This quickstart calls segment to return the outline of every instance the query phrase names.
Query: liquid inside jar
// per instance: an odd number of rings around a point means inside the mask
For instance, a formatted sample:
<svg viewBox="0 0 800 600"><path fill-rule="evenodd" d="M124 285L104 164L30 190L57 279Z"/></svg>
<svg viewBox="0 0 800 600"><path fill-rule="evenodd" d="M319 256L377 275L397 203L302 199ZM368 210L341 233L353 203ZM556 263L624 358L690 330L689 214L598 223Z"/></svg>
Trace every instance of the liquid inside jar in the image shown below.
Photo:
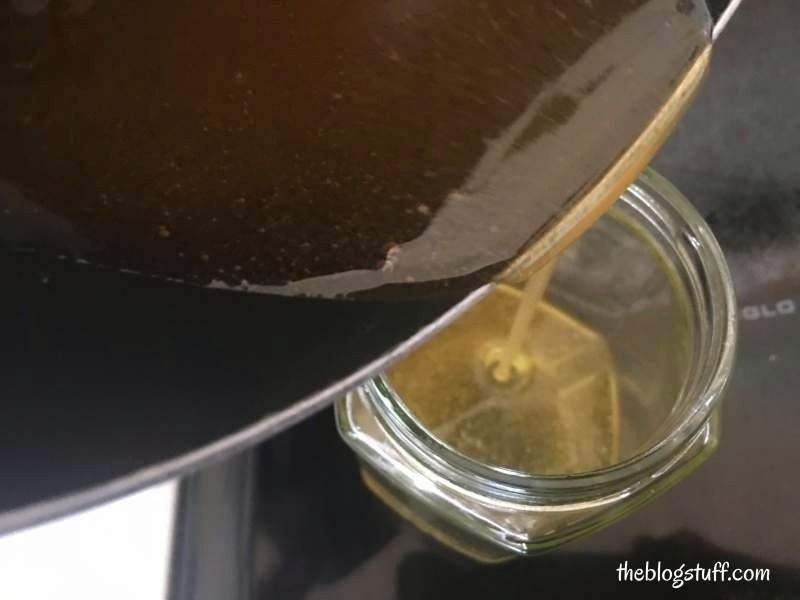
<svg viewBox="0 0 800 600"><path fill-rule="evenodd" d="M383 375L398 399L427 431L452 449L478 462L532 474L557 475L594 471L633 458L661 438L681 409L697 350L696 323L685 277L679 271L682 258L669 248L677 233L650 228L651 219L665 219L664 214L641 200L642 188L629 192L586 233L565 249L558 259L541 267L527 282L498 284L493 293ZM650 173L645 181L665 186Z"/></svg>
<svg viewBox="0 0 800 600"><path fill-rule="evenodd" d="M541 300L550 272L545 267L530 280L523 291L506 284L430 342L391 370L388 379L410 410L438 438L465 455L480 462L525 472L552 475L591 471L611 465L618 461L620 424L617 376L609 346L602 336L554 304Z"/></svg>
<svg viewBox="0 0 800 600"><path fill-rule="evenodd" d="M366 383L336 403L337 425L345 440L360 456L365 484L394 511L449 548L479 561L492 562L537 553L612 523L676 484L710 456L719 441L720 425L716 402L732 365L736 306L722 255L699 216L677 190L648 170L595 225L518 288L508 279L414 353L385 374Z"/></svg>

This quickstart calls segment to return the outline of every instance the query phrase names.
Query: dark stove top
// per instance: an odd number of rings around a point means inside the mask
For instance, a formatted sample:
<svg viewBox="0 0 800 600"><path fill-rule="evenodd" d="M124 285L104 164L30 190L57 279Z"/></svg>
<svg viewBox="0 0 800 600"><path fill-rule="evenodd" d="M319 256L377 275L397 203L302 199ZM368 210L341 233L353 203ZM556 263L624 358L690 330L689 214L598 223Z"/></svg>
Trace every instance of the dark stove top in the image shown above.
<svg viewBox="0 0 800 600"><path fill-rule="evenodd" d="M730 561L733 567L771 568L771 583L687 584L680 592L702 598L800 598L800 520L798 514L800 435L799 369L800 295L800 115L797 111L800 4L794 0L745 2L719 43L712 70L702 94L655 165L702 210L726 251L735 281L742 315L737 369L724 405L722 444L716 455L690 478L641 511L595 535L548 554L497 566L476 565L453 555L395 516L362 487L354 455L339 441L329 410L278 436L251 453L205 471L183 483L176 565L173 591L178 598L395 598L402 599L582 597L613 593L621 597L674 595L668 584L617 584L616 567L626 560L634 567L661 560L665 567Z"/></svg>

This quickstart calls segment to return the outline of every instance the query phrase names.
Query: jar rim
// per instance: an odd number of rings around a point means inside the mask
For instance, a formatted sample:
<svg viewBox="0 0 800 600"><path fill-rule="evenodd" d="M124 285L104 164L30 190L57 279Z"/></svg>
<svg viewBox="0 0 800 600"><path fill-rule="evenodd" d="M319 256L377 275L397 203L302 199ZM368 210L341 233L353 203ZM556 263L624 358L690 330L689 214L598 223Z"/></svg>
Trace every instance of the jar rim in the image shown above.
<svg viewBox="0 0 800 600"><path fill-rule="evenodd" d="M677 226L685 239L673 240L676 245L682 242L691 255L680 255L681 268L694 274L702 289L693 291L705 294L700 303L708 308L703 319L707 326L692 387L683 390L675 406L685 397L692 397L676 425L660 439L627 459L601 469L571 474L545 475L525 472L477 461L455 450L428 431L410 411L386 379L379 376L367 383L377 416L416 457L441 474L468 487L476 485L489 486L506 493L558 493L603 488L626 482L669 461L676 451L686 445L704 425L726 389L734 365L737 330L737 309L731 277L721 249L708 226L694 207L671 183L651 169L646 169L620 200L647 205L649 211L674 233Z"/></svg>

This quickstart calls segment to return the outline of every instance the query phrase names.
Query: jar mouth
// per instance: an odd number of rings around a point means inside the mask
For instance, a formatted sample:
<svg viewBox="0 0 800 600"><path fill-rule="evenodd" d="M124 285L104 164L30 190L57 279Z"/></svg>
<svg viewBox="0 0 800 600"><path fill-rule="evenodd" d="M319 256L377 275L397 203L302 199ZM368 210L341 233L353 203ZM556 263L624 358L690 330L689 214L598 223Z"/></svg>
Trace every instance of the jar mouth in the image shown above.
<svg viewBox="0 0 800 600"><path fill-rule="evenodd" d="M672 264L690 296L695 333L694 361L672 412L658 429L652 442L624 460L598 470L575 473L546 475L524 472L505 467L483 463L457 451L430 432L406 406L385 377L380 376L367 383L365 387L376 408L376 414L385 427L389 428L406 449L432 468L468 487L477 483L511 493L515 490L539 493L585 490L627 481L666 462L699 432L724 393L734 365L737 330L736 302L731 279L722 251L706 223L686 198L665 179L649 168L628 189L618 202L635 211L638 222L626 223L670 250Z"/></svg>

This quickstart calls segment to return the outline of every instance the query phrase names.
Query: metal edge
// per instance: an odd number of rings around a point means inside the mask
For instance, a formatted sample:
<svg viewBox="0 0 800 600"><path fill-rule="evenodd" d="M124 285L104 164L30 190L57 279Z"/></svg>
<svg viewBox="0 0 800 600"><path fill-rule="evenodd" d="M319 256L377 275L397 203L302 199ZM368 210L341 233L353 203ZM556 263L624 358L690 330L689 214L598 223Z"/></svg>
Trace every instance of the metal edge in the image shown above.
<svg viewBox="0 0 800 600"><path fill-rule="evenodd" d="M730 2L720 15L715 24L712 31L712 41L716 41L719 36L728 24L731 18L740 5L743 0L730 0Z"/></svg>

